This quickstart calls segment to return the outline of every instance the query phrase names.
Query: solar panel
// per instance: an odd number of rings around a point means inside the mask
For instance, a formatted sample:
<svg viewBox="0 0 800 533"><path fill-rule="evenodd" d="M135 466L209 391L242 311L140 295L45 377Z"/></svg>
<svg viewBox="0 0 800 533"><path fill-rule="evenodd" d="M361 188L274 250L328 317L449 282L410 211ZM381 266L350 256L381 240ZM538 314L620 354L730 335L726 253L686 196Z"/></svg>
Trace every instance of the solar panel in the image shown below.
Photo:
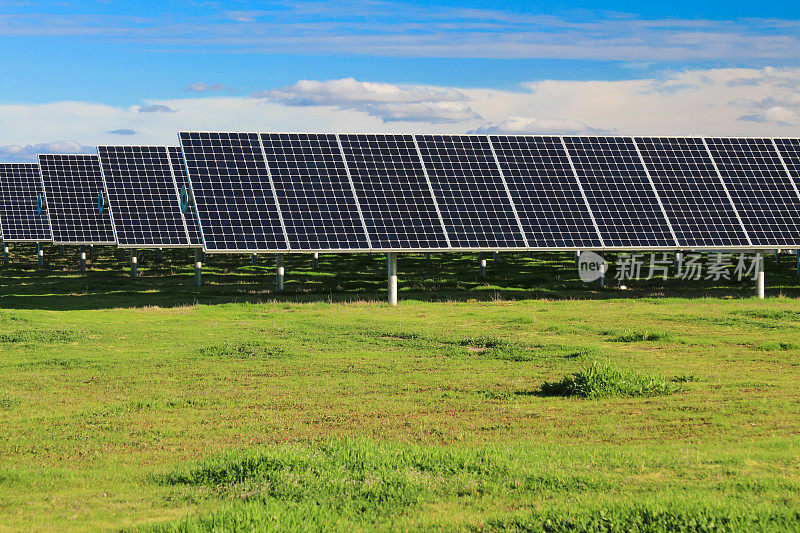
<svg viewBox="0 0 800 533"><path fill-rule="evenodd" d="M262 134L261 138L264 154L277 197L290 247L294 250L346 250L370 248L336 134Z"/></svg>
<svg viewBox="0 0 800 533"><path fill-rule="evenodd" d="M287 243L259 138L258 133L215 133L181 132L180 137L199 222L204 241L206 251L233 252L288 251Z"/></svg>
<svg viewBox="0 0 800 533"><path fill-rule="evenodd" d="M181 215L178 193L167 148L156 146L99 146L98 151L118 246L123 247L185 247L189 246L186 226Z"/></svg>
<svg viewBox="0 0 800 533"><path fill-rule="evenodd" d="M81 154L61 155L39 155L39 164L46 207L51 223L54 243L79 245L90 244L116 244L110 215L107 210L102 214L98 212L98 195L103 189L102 175L98 156Z"/></svg>
<svg viewBox="0 0 800 533"><path fill-rule="evenodd" d="M0 224L3 240L7 242L39 242L52 241L52 234L49 220L46 211L39 211L38 204L38 199L43 192L38 164L0 164Z"/></svg>
<svg viewBox="0 0 800 533"><path fill-rule="evenodd" d="M632 139L625 137L564 137L564 142L580 182L585 193L605 246L615 248L655 248L674 247L676 242Z"/></svg>
<svg viewBox="0 0 800 533"><path fill-rule="evenodd" d="M178 191L182 190L183 187L190 188L183 155L180 147L168 147L169 156L172 165L172 169ZM203 243L194 206L188 205L185 213L181 211L181 216L185 223L189 238L190 247L202 247Z"/></svg>
<svg viewBox="0 0 800 533"><path fill-rule="evenodd" d="M505 136L489 136L530 247L538 248L573 248L602 247L601 242L584 197L565 150L559 137Z"/></svg>
<svg viewBox="0 0 800 533"><path fill-rule="evenodd" d="M479 249L526 248L527 244L487 137L481 136L419 135L415 138L452 246L456 248Z"/></svg>
<svg viewBox="0 0 800 533"><path fill-rule="evenodd" d="M360 206L371 244L376 249L448 249L448 242L413 137L409 135L342 135L339 138Z"/></svg>
<svg viewBox="0 0 800 533"><path fill-rule="evenodd" d="M636 137L635 141L677 238L679 246L696 247L716 246L723 247L747 246L749 242L741 223L702 139L688 138Z"/></svg>
<svg viewBox="0 0 800 533"><path fill-rule="evenodd" d="M771 140L752 138L710 138L705 140L753 245L762 246L789 246L800 245L800 197Z"/></svg>

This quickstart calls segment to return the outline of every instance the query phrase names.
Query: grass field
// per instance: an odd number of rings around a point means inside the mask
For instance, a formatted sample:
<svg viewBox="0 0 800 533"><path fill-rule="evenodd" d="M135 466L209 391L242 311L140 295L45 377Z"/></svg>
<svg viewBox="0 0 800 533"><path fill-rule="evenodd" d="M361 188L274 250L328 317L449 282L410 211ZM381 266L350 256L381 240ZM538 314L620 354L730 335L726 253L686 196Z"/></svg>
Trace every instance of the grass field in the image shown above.
<svg viewBox="0 0 800 533"><path fill-rule="evenodd" d="M578 281L570 254L504 254L489 263L489 280L478 280L476 255L400 255L400 306L385 305L385 264L381 256L321 256L319 272L311 271L308 256L287 256L286 294L274 295L274 263L252 266L247 256L207 256L203 287L193 288L190 251L166 251L160 264L152 251L140 254L140 278L133 280L117 250L97 249L89 274L80 276L74 248L64 257L48 246L46 269L36 271L33 247L18 246L0 278L0 530L111 530L208 531L283 529L367 530L672 531L800 531L800 283L791 260L767 263L767 300L754 300L753 282L642 281L596 291Z"/></svg>

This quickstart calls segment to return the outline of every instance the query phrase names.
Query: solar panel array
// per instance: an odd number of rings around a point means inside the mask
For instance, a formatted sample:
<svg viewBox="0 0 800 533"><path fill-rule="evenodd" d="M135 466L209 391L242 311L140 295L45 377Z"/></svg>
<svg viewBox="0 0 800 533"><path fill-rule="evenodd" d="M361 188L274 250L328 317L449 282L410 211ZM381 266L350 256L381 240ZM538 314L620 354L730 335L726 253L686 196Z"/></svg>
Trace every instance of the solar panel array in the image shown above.
<svg viewBox="0 0 800 533"><path fill-rule="evenodd" d="M216 133L180 133L181 147L99 147L100 158L90 155L41 155L40 165L0 164L0 226L5 240L52 241L58 244L117 244L123 247L203 246L209 252L237 252L546 249L627 249L800 247L800 139L463 135L379 135ZM177 192L185 186L193 200L183 214ZM109 209L100 213L97 194L106 195Z"/></svg>
<svg viewBox="0 0 800 533"><path fill-rule="evenodd" d="M52 233L48 216L46 212L40 212L38 205L38 199L43 192L38 165L34 164L0 164L0 226L3 240L7 242L41 242L52 241Z"/></svg>
<svg viewBox="0 0 800 533"><path fill-rule="evenodd" d="M702 139L688 138L636 137L635 141L678 241L679 245L689 247L718 246L747 246L749 242L739 217L733 206Z"/></svg>
<svg viewBox="0 0 800 533"><path fill-rule="evenodd" d="M98 206L98 193L103 190L102 173L97 155L74 154L72 155L39 155L39 164L46 209L52 226L53 240L55 244L91 245L116 244L111 218L109 212L99 213Z"/></svg>
<svg viewBox="0 0 800 533"><path fill-rule="evenodd" d="M190 188L182 151L180 147L168 147L168 151L177 188L179 192L185 187ZM189 242L191 247L202 247L203 243L194 206L189 205L185 213L181 210L181 217L183 218L188 234Z"/></svg>
<svg viewBox="0 0 800 533"><path fill-rule="evenodd" d="M770 139L720 138L712 138L705 141L748 234L753 245L791 246L800 245L800 196L782 161Z"/></svg>
<svg viewBox="0 0 800 533"><path fill-rule="evenodd" d="M189 247L187 228L179 206L177 185L173 173L172 164L167 147L149 146L99 146L98 149L106 192L118 246L123 247Z"/></svg>

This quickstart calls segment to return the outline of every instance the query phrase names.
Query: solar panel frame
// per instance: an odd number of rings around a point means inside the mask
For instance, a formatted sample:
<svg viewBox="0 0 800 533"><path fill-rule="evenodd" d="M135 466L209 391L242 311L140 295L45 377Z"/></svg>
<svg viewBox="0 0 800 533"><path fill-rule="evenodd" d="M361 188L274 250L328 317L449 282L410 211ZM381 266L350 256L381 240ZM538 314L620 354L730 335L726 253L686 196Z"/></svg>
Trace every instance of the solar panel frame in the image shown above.
<svg viewBox="0 0 800 533"><path fill-rule="evenodd" d="M333 253L372 250L350 173L337 135L320 133L260 133L259 138L275 196L281 215L281 219L291 250L303 252L329 252ZM333 216L327 219L317 215L327 212Z"/></svg>
<svg viewBox="0 0 800 533"><path fill-rule="evenodd" d="M356 197L359 203L362 219L373 251L380 252L402 251L415 252L445 251L451 248L433 192L413 136L409 134L338 134L338 139Z"/></svg>
<svg viewBox="0 0 800 533"><path fill-rule="evenodd" d="M597 225L605 250L664 250L681 249L659 197L642 159L631 137L573 136L563 136L562 140L583 189ZM622 217L628 220L627 224L621 222ZM634 235L637 228L641 234Z"/></svg>
<svg viewBox="0 0 800 533"><path fill-rule="evenodd" d="M188 179L183 152L180 146L171 146L167 147L174 180L179 195L178 200L178 204L180 207L180 190L185 186L188 190L191 186ZM194 248L203 248L203 241L196 212L193 205L186 206L186 213L179 209L180 214L184 222L187 232L189 247Z"/></svg>
<svg viewBox="0 0 800 533"><path fill-rule="evenodd" d="M698 137L656 136L635 136L633 141L648 174L680 248L721 250L736 249L751 249L750 239L715 163L702 138ZM702 191L703 195L681 202L672 200L688 192L690 183L697 191ZM700 230L694 228L702 224L715 224L720 227L710 232L710 237L697 236ZM733 233L724 243L719 233ZM702 202L707 198L711 202Z"/></svg>
<svg viewBox="0 0 800 533"><path fill-rule="evenodd" d="M103 177L104 189L118 247L127 249L178 248L191 248L185 219L181 215L179 195L168 148L164 146L118 146L102 145L97 147Z"/></svg>
<svg viewBox="0 0 800 533"><path fill-rule="evenodd" d="M422 163L426 170L452 249L474 251L515 250L522 251L530 249L506 184L487 135L414 135ZM501 236L485 230L492 225L492 220L487 223L463 208L468 205L475 207L481 204L475 200L492 199L493 205L482 204L492 209L476 215L491 216L503 229ZM467 183L464 177L484 179ZM482 238L486 238L486 244L478 242ZM487 171L484 176L479 171ZM489 238L496 239L489 243Z"/></svg>
<svg viewBox="0 0 800 533"><path fill-rule="evenodd" d="M0 236L4 242L52 242L53 238L49 217L46 210L39 213L38 208L38 196L44 194L38 164L26 163L5 163L0 165Z"/></svg>
<svg viewBox="0 0 800 533"><path fill-rule="evenodd" d="M274 188L269 173L258 132L210 132L184 131L179 133L179 137L203 242L203 250L208 253L286 253L294 251L289 246ZM258 210L255 217L243 217L240 210L230 208L229 203L256 206ZM228 158L220 161L199 157L213 155L213 149L222 150L227 149ZM211 224L211 215L231 226ZM234 148L247 147L247 154L236 155ZM238 232L228 238L224 230L235 227ZM250 238L243 234L246 227L254 230ZM202 180L208 180L212 190L206 191ZM208 176L200 176L200 171L207 172ZM271 221L269 225L265 224L265 220ZM213 204L214 209L206 209Z"/></svg>
<svg viewBox="0 0 800 533"><path fill-rule="evenodd" d="M107 211L101 215L98 211L98 193L105 190L98 156L89 154L39 154L40 176L44 193L43 198L50 221L54 244L63 245L116 245L111 217ZM69 173L63 172L61 176L57 175L65 166L69 166ZM75 201L70 205L66 197L72 195ZM75 179L74 174L83 175L80 179Z"/></svg>
<svg viewBox="0 0 800 533"><path fill-rule="evenodd" d="M587 200L562 140L559 136L518 135L490 135L489 140L499 167L507 186L530 250L556 251L571 250L602 250L603 242Z"/></svg>
<svg viewBox="0 0 800 533"><path fill-rule="evenodd" d="M800 193L783 160L776 144L772 138L754 137L707 137L703 139L738 212L751 241L749 249L800 248Z"/></svg>

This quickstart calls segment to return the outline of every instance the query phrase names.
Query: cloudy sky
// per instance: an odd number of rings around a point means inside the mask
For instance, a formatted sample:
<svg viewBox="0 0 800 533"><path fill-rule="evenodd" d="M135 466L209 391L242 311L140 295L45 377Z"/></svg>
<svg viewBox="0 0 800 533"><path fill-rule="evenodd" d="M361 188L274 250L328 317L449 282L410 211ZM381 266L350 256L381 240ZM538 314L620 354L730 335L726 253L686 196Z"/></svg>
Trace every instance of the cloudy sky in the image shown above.
<svg viewBox="0 0 800 533"><path fill-rule="evenodd" d="M176 144L178 130L512 133L800 136L800 2L676 1L665 2L449 1L408 2L376 1L339 2L169 1L0 1L0 161L33 160L36 153L93 151L96 144Z"/></svg>

